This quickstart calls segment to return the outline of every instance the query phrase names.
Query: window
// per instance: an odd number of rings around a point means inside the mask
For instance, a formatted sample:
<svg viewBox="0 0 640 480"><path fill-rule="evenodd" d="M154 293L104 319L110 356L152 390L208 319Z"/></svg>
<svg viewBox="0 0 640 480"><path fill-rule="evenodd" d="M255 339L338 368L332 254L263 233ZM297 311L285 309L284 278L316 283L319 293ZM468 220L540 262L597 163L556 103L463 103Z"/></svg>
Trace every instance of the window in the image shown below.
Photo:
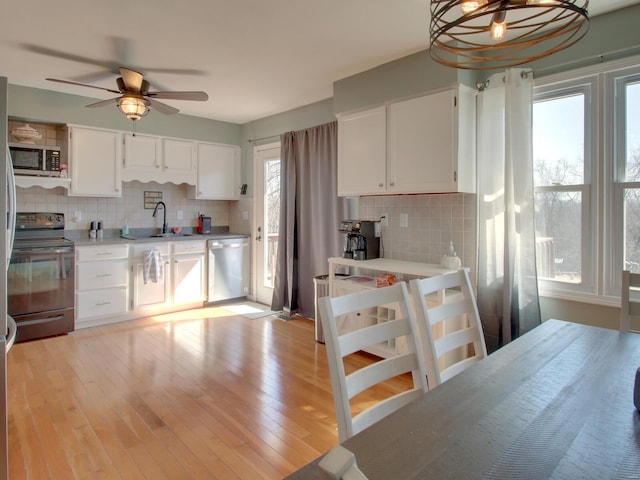
<svg viewBox="0 0 640 480"><path fill-rule="evenodd" d="M634 58L536 80L533 109L533 161L535 193L538 279L542 295L612 305L616 305L619 296L622 270L640 271L640 59Z"/></svg>
<svg viewBox="0 0 640 480"><path fill-rule="evenodd" d="M591 102L592 80L580 83L570 82L536 90L533 106L533 128L532 132L536 225L536 255L538 275L542 290L591 291L593 283L593 244L591 232L592 184L591 151L590 144L584 140L591 137Z"/></svg>
<svg viewBox="0 0 640 480"><path fill-rule="evenodd" d="M611 72L607 77L613 108L613 181L613 236L612 241L615 246L612 261L614 266L613 271L615 281L620 277L622 268L635 272L640 272L640 77L639 68L619 72ZM619 282L611 282L613 291L619 290Z"/></svg>

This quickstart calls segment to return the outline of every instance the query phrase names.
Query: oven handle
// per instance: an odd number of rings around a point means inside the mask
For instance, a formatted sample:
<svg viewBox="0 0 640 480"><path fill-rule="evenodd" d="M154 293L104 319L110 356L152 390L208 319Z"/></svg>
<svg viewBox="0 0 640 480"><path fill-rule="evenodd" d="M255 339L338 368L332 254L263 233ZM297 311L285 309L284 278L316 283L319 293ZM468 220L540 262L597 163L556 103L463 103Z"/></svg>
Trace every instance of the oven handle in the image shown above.
<svg viewBox="0 0 640 480"><path fill-rule="evenodd" d="M35 319L22 321L17 322L18 326L26 326L40 324L63 319L65 315L58 315L56 316L55 316L44 318Z"/></svg>
<svg viewBox="0 0 640 480"><path fill-rule="evenodd" d="M60 247L56 248L44 247L35 247L33 248L14 248L14 253L34 255L39 254L45 254L68 253L74 253L74 247Z"/></svg>

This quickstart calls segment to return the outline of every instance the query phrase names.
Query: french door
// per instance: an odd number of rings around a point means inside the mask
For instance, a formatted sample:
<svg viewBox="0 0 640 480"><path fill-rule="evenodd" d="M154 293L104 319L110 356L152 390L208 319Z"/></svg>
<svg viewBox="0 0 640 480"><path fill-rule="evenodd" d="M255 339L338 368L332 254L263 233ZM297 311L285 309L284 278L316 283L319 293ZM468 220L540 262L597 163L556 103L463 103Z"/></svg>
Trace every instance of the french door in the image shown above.
<svg viewBox="0 0 640 480"><path fill-rule="evenodd" d="M254 146L254 213L254 242L256 282L254 290L257 302L270 305L272 300L278 242L278 234L280 214L280 142Z"/></svg>

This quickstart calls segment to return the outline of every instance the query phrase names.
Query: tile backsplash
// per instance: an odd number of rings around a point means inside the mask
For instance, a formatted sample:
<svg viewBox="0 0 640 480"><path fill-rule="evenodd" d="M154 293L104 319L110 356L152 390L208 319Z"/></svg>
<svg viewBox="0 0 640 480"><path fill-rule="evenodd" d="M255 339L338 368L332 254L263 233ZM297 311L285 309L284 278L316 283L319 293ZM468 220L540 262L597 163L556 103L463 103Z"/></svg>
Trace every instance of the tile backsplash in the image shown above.
<svg viewBox="0 0 640 480"><path fill-rule="evenodd" d="M144 209L144 191L162 191L162 199L167 207L167 222L170 226L193 227L197 226L197 218L200 213L212 217L212 226L229 226L229 201L194 200L189 198L186 184L175 185L171 184L145 183L135 182L123 182L123 193L121 198L100 198L68 196L64 188L45 189L40 187L17 188L17 210L21 212L36 211L65 213L66 230L88 230L91 220L102 220L105 229L120 229L126 220L130 228L160 228L162 224L162 214L152 217L153 210ZM81 220L75 223L75 212L80 212ZM178 219L178 211L182 211L183 219Z"/></svg>
<svg viewBox="0 0 640 480"><path fill-rule="evenodd" d="M476 194L459 194L415 195L359 197L359 218L365 220L378 220L383 215L387 216L388 226L381 226L382 243L385 258L439 264L442 256L448 251L449 242L453 241L457 254L461 258L463 267L469 267L474 273L476 269ZM406 218L406 223L400 222Z"/></svg>

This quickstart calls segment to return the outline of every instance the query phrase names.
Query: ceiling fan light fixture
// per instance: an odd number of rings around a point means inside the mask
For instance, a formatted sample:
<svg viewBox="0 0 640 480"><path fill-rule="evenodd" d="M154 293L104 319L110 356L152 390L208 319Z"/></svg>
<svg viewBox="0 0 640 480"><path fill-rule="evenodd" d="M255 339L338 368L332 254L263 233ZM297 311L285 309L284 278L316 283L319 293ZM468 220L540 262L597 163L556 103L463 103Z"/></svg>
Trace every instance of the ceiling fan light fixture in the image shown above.
<svg viewBox="0 0 640 480"><path fill-rule="evenodd" d="M582 39L589 29L588 0L431 0L430 45L430 55L437 63L456 68L474 70L500 69L532 62L567 48Z"/></svg>
<svg viewBox="0 0 640 480"><path fill-rule="evenodd" d="M135 121L148 114L150 102L141 96L132 95L124 95L116 101L118 108L129 120Z"/></svg>

